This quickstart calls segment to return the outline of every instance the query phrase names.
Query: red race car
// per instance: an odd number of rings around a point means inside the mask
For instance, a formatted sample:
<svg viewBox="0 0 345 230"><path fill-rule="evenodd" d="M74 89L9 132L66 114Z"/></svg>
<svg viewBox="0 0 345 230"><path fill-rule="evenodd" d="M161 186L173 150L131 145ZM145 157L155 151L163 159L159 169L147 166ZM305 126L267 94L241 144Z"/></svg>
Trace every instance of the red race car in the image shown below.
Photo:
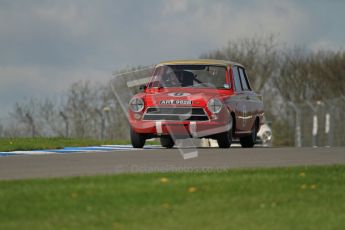
<svg viewBox="0 0 345 230"><path fill-rule="evenodd" d="M257 134L263 121L263 104L259 95L252 91L244 67L240 64L234 62L218 60L183 60L163 62L156 66L150 82L140 87L143 92L135 95L129 102L129 121L131 128L130 135L133 148L142 148L147 138L159 137L163 147L172 148L177 138L209 138L216 139L220 148L229 148L233 138L239 138L242 147L250 148L254 146Z"/></svg>

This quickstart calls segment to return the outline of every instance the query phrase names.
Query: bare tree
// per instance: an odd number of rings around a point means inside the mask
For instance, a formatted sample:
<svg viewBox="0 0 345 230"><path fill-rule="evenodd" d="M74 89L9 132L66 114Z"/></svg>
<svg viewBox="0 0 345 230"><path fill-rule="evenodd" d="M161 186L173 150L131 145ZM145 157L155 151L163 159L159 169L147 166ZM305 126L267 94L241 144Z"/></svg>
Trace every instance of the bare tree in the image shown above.
<svg viewBox="0 0 345 230"><path fill-rule="evenodd" d="M42 124L36 119L39 105L39 101L32 99L31 99L26 103L16 103L14 109L14 111L10 113L10 117L17 123L16 127L19 128L14 130L21 130L15 135L22 136L29 136L33 137L42 135L41 134ZM14 132L13 130L12 133Z"/></svg>
<svg viewBox="0 0 345 230"><path fill-rule="evenodd" d="M262 93L266 84L268 84L273 74L275 74L279 68L278 43L274 35L269 35L271 36L263 37L245 38L233 41L234 40L229 41L228 45L223 49L218 50L205 54L201 55L201 58L220 59L235 61L240 63L246 66L246 70L250 78L251 84L256 91Z"/></svg>
<svg viewBox="0 0 345 230"><path fill-rule="evenodd" d="M74 136L82 138L84 137L88 137L91 130L92 120L94 117L92 105L96 99L96 95L95 90L92 89L89 82L79 82L73 84L68 92L68 98L66 108L67 113L70 118L71 125L72 131Z"/></svg>

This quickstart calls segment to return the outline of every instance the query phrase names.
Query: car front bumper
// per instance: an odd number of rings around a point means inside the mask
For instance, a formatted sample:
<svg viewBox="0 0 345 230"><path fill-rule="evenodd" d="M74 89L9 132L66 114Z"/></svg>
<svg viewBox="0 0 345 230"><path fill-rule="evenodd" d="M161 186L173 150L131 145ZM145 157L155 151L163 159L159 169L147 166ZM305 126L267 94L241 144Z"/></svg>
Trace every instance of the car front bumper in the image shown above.
<svg viewBox="0 0 345 230"><path fill-rule="evenodd" d="M131 126L135 132L143 134L150 134L154 136L158 136L171 135L177 137L196 137L194 138L211 136L220 133L227 132L231 128L232 124L216 121L172 121L160 120L150 121L138 120L130 121Z"/></svg>

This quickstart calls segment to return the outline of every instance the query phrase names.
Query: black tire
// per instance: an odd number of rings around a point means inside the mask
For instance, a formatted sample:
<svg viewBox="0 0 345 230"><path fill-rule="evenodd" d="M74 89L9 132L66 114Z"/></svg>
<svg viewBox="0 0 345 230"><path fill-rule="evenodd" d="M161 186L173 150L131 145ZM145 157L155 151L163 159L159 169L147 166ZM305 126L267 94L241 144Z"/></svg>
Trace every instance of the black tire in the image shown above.
<svg viewBox="0 0 345 230"><path fill-rule="evenodd" d="M230 129L226 132L219 134L218 135L216 139L218 143L219 148L230 148L232 141L232 131L233 125L232 116L229 123L230 125Z"/></svg>
<svg viewBox="0 0 345 230"><path fill-rule="evenodd" d="M252 133L250 135L243 137L240 138L240 143L243 149L244 148L253 148L255 144L256 140L257 133L256 128L256 123L255 121L254 126L252 130Z"/></svg>
<svg viewBox="0 0 345 230"><path fill-rule="evenodd" d="M227 132L226 132L219 134L218 135L217 139L216 139L218 143L219 148L230 148L232 141L232 129L231 129Z"/></svg>
<svg viewBox="0 0 345 230"><path fill-rule="evenodd" d="M143 148L143 147L145 144L146 140L145 135L137 133L131 128L130 133L131 142L133 147L136 148Z"/></svg>
<svg viewBox="0 0 345 230"><path fill-rule="evenodd" d="M173 147L175 143L173 139L172 140L171 136L163 136L161 137L160 138L160 142L163 147L167 148L171 148Z"/></svg>

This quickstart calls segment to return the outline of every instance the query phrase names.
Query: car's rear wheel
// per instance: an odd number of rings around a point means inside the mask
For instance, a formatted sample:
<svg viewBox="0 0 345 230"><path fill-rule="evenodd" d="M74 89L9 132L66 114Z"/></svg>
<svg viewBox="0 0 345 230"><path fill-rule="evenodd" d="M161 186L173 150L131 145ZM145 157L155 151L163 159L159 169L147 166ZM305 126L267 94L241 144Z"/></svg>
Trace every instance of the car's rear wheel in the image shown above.
<svg viewBox="0 0 345 230"><path fill-rule="evenodd" d="M145 135L137 133L131 128L130 133L131 142L133 147L136 148L143 148L144 144L145 146L146 139Z"/></svg>
<svg viewBox="0 0 345 230"><path fill-rule="evenodd" d="M253 148L255 144L257 135L257 130L256 125L257 127L256 123L254 123L254 127L253 127L251 135L250 135L243 137L240 138L240 143L243 149L244 148Z"/></svg>
<svg viewBox="0 0 345 230"><path fill-rule="evenodd" d="M160 142L163 147L167 148L171 148L173 147L175 143L171 136L163 136L161 137L160 138Z"/></svg>
<svg viewBox="0 0 345 230"><path fill-rule="evenodd" d="M219 148L230 148L232 141L232 119L229 123L230 127L230 129L226 132L219 134L218 135L216 139L218 143Z"/></svg>

